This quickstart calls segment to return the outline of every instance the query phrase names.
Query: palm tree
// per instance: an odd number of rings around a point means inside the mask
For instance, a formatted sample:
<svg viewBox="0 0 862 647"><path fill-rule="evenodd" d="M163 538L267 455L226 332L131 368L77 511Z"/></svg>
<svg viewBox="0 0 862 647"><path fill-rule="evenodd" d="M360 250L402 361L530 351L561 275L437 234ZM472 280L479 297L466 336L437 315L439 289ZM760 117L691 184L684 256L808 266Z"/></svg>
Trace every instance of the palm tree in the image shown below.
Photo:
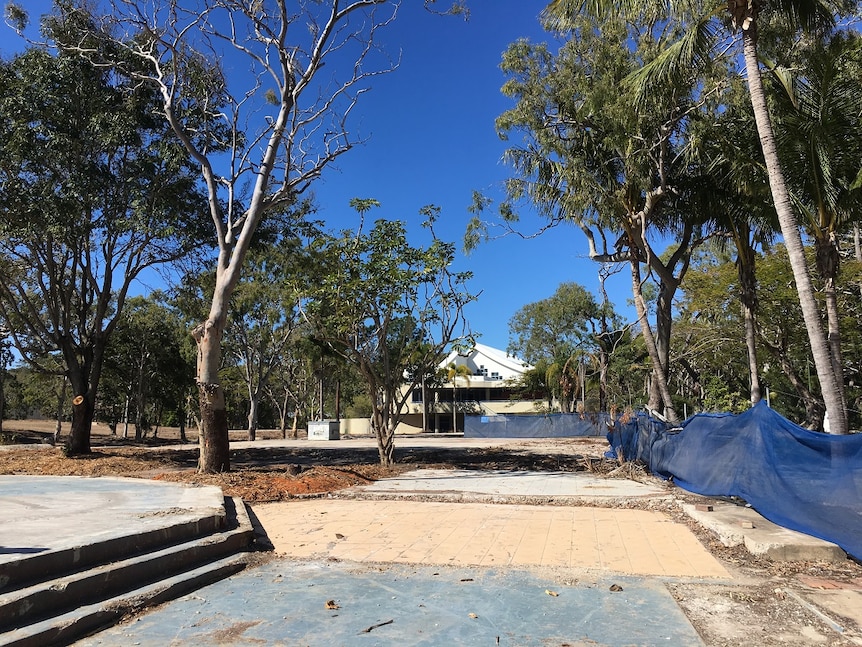
<svg viewBox="0 0 862 647"><path fill-rule="evenodd" d="M780 100L777 136L780 150L787 153L783 157L796 163L787 168L793 199L814 241L817 271L822 282L826 308L827 334L835 375L843 375L843 362L840 342L838 296L836 284L839 266L838 240L842 232L855 217L862 203L862 190L851 188L862 153L862 97L859 93L858 72L847 70L847 61L860 56L860 37L839 34L826 43L817 42L804 58L803 73L794 75L776 74L776 78L783 80L786 93L777 93Z"/></svg>
<svg viewBox="0 0 862 647"><path fill-rule="evenodd" d="M719 235L715 240L721 247L732 244L735 248L739 298L742 308L749 373L749 398L752 406L760 402L762 395L757 357L757 328L756 315L758 299L755 261L757 247L764 249L768 247L778 226L764 167L757 150L759 144L752 126L750 112L741 108L739 92L733 94L715 129L713 123L708 124L709 133L704 136L709 142L704 151L704 182L708 189Z"/></svg>
<svg viewBox="0 0 862 647"><path fill-rule="evenodd" d="M807 266L799 227L793 209L783 169L779 160L771 117L768 111L757 51L758 27L761 5L760 0L727 0L726 8L730 14L733 27L741 30L748 86L758 133L767 169L770 187L782 235L788 252L818 377L832 433L846 433L848 429L845 407L842 397L841 376L836 374L821 323L813 285ZM546 9L547 15L552 16L562 28L584 10L597 15L619 13L634 14L655 6L655 4L636 0L620 3L609 0L552 0ZM654 65L655 73L679 72L673 65L674 61L688 64L709 59L704 49L712 45L707 24L717 15L706 11L685 39L666 56L657 58ZM771 6L791 23L805 29L832 23L833 17L818 0L776 0ZM672 1L667 5L671 11L683 8Z"/></svg>

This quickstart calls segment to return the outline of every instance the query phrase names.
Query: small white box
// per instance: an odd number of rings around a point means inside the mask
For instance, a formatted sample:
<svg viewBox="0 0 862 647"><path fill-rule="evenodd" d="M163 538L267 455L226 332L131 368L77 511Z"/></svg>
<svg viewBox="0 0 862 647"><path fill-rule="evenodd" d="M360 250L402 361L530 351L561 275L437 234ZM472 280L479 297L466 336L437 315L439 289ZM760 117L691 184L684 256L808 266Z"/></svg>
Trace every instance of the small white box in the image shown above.
<svg viewBox="0 0 862 647"><path fill-rule="evenodd" d="M307 424L307 436L308 440L340 440L340 422L335 420L322 420L320 421L309 421Z"/></svg>

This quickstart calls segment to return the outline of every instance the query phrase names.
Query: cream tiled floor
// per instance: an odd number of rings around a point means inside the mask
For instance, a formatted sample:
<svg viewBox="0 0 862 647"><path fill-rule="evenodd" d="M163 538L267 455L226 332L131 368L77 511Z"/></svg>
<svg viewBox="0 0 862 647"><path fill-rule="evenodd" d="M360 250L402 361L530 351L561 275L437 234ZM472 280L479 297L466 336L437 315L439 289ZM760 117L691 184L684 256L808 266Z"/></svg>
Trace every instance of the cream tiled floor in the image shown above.
<svg viewBox="0 0 862 647"><path fill-rule="evenodd" d="M729 578L730 574L698 541L688 529L663 513L639 510L580 507L421 502L389 500L315 500L257 505L253 508L279 554L300 558L334 558L357 561L488 566L540 566L600 569L626 574L689 577Z"/></svg>

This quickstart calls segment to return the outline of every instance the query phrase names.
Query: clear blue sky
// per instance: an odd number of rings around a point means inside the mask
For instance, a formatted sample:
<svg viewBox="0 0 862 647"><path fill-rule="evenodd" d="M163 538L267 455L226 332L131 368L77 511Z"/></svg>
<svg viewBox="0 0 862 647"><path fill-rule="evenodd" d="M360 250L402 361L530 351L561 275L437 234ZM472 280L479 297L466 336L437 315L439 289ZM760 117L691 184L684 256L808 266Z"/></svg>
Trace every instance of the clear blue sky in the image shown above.
<svg viewBox="0 0 862 647"><path fill-rule="evenodd" d="M382 203L370 216L404 219L419 229L418 208L433 203L442 208L439 235L460 245L471 214L467 211L474 189L500 200L502 183L510 172L500 160L507 144L498 138L493 120L513 104L499 92L504 80L499 64L506 46L524 36L535 42L551 40L539 25L538 14L547 3L527 0L472 0L470 20L429 15L418 0L409 0L403 4L396 22L383 37L396 52L399 46L403 53L400 69L377 80L358 108L355 125L372 137L368 144L343 156L314 189L324 219L339 226L350 213L346 206L351 197L373 197ZM458 266L474 272L472 288L483 293L467 314L481 342L504 350L508 343L508 321L520 306L550 296L562 281L576 281L594 293L598 291L597 265L587 258L586 239L578 229L564 225L531 240L509 237L484 243L468 257L459 257ZM630 297L630 275L625 271L608 282L610 295L619 313L628 311L625 300ZM542 221L527 217L522 229L533 232Z"/></svg>
<svg viewBox="0 0 862 647"><path fill-rule="evenodd" d="M502 183L510 172L500 159L507 145L495 134L494 119L512 105L499 91L504 79L498 65L507 46L522 36L534 41L550 40L537 21L545 2L532 0L470 0L471 19L433 16L423 9L420 0L404 0L397 21L385 31L384 41L393 53L403 51L399 70L375 80L372 91L364 95L353 116L352 130L370 138L369 142L341 157L314 188L320 216L333 230L355 225L355 215L347 204L352 197L375 198L382 204L370 216L407 220L410 231L420 232L419 208L433 203L442 209L438 232L442 239L457 242L460 251L473 190L481 191L500 202ZM520 306L550 296L561 282L573 281L596 293L598 265L588 260L585 237L579 230L564 225L529 241L514 236L483 244L467 258L459 254L456 268L474 271L471 289L482 294L467 312L472 328L485 344L505 350L508 340L508 320ZM632 319L626 300L630 295L630 278L626 271L608 281L609 294L619 312ZM20 46L20 42L4 25L0 49L4 56ZM47 0L23 0L33 20L51 6ZM534 231L542 222L526 213L523 231Z"/></svg>

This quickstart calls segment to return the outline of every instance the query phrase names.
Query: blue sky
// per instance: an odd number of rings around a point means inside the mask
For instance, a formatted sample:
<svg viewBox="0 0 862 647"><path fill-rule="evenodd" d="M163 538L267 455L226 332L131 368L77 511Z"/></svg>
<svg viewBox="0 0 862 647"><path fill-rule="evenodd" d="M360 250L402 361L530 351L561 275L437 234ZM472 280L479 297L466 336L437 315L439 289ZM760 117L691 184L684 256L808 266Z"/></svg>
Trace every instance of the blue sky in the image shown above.
<svg viewBox="0 0 862 647"><path fill-rule="evenodd" d="M440 237L461 243L470 214L467 210L474 189L500 200L502 183L510 172L500 159L507 145L495 134L494 119L513 104L499 92L504 79L499 67L502 54L509 44L524 36L537 43L551 39L539 26L538 15L546 3L524 0L472 0L470 20L436 17L422 10L418 1L404 2L396 22L385 36L391 47L403 49L400 69L377 80L358 108L354 124L371 137L369 143L343 156L314 189L322 217L331 223L349 224L350 211L346 206L351 197L373 197L382 203L370 216L404 219L419 229L418 209L430 203L441 207ZM576 281L594 293L598 291L597 265L588 259L585 237L579 230L564 225L531 240L512 237L485 242L468 257L459 257L458 268L474 271L471 288L482 293L467 315L481 342L504 350L508 344L508 321L520 306L550 296L562 281ZM630 274L623 272L608 283L617 311L627 311L626 300L630 295ZM523 230L535 231L542 221L525 213Z"/></svg>
<svg viewBox="0 0 862 647"><path fill-rule="evenodd" d="M445 240L457 242L459 250L470 214L467 210L474 189L500 201L502 183L510 172L500 159L507 145L495 134L494 119L512 105L499 91L504 79L498 65L507 46L522 36L536 42L550 40L537 21L545 2L525 0L470 0L471 19L434 16L422 9L420 0L404 0L396 22L388 28L383 38L392 53L403 52L399 70L375 80L371 91L364 95L353 116L352 128L371 139L338 160L313 188L319 208L318 216L332 229L351 227L357 222L348 202L353 197L374 198L382 204L369 216L406 220L410 231L419 232L422 219L417 211L430 203L442 208L437 233ZM472 328L486 344L505 350L508 342L508 321L519 307L550 296L561 282L573 281L596 293L598 265L587 259L586 240L579 230L563 225L532 240L510 237L484 243L467 258L459 253L456 269L473 271L471 290L482 294L467 312ZM609 280L608 289L617 311L632 319L625 301L630 297L630 277L625 271ZM51 5L45 0L23 0L34 19ZM7 56L18 41L5 27L0 52ZM540 226L542 221L525 213L523 230L529 232Z"/></svg>

